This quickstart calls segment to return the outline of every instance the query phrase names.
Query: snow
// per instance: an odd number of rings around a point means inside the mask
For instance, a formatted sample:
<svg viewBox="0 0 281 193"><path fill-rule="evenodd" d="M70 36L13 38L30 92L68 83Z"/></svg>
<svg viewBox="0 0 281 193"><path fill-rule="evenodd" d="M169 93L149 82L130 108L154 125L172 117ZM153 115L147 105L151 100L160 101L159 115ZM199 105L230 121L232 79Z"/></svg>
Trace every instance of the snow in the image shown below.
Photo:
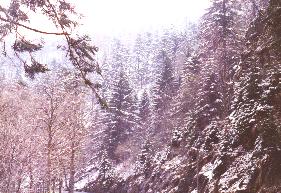
<svg viewBox="0 0 281 193"><path fill-rule="evenodd" d="M122 178L125 180L129 177L134 175L134 169L133 165L130 165L130 161L129 160L124 162L120 164L119 164L114 168L116 168L115 170L120 176Z"/></svg>
<svg viewBox="0 0 281 193"><path fill-rule="evenodd" d="M195 189L190 193L197 193L199 192Z"/></svg>
<svg viewBox="0 0 281 193"><path fill-rule="evenodd" d="M204 177L205 175L210 181L213 177L213 171L208 171L204 173Z"/></svg>
<svg viewBox="0 0 281 193"><path fill-rule="evenodd" d="M216 167L221 164L222 161L221 160L217 160L213 163L215 164L209 163L204 166L203 167L201 170L200 174L202 174L206 177L207 177L209 181L212 180L213 176L214 176L213 172Z"/></svg>
<svg viewBox="0 0 281 193"><path fill-rule="evenodd" d="M257 120L253 119L250 119L249 123L255 122Z"/></svg>
<svg viewBox="0 0 281 193"><path fill-rule="evenodd" d="M257 53L258 51L258 53L262 51L263 49L263 47L262 46L258 46L256 50Z"/></svg>
<svg viewBox="0 0 281 193"><path fill-rule="evenodd" d="M161 167L162 169L163 167L166 171L172 169L172 168L176 168L181 164L181 160L180 157L176 156L178 157L173 158L173 159L168 161L162 166Z"/></svg>
<svg viewBox="0 0 281 193"><path fill-rule="evenodd" d="M90 174L85 177L81 180L75 183L75 189L81 189L85 187L88 183L94 181L98 176L98 172L94 172Z"/></svg>

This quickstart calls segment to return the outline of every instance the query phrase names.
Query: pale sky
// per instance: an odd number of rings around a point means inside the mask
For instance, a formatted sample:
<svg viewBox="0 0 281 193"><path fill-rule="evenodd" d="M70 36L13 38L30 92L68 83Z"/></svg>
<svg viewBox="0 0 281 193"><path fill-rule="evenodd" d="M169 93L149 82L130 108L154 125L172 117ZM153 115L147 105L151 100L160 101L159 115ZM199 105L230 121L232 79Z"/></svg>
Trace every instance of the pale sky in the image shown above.
<svg viewBox="0 0 281 193"><path fill-rule="evenodd" d="M93 0L83 1L71 0L76 6L79 12L84 13L86 18L83 21L88 32L92 32L100 34L104 34L108 35L113 34L136 32L140 30L148 30L152 28L167 27L173 25L175 26L184 24L184 22L192 21L199 18L204 12L208 5L209 0Z"/></svg>
<svg viewBox="0 0 281 193"><path fill-rule="evenodd" d="M68 0L75 5L77 11L85 16L80 22L84 23L83 31L92 34L92 33L100 35L103 34L108 36L126 33L134 33L143 30L147 31L153 29L157 29L163 27L171 27L171 25L178 26L197 19L204 13L204 11L208 6L210 0ZM31 18L37 24L38 22L40 30L46 28L46 25L39 25L43 23L47 23L37 16ZM11 0L1 0L1 5L8 4ZM47 25L49 30L56 29Z"/></svg>

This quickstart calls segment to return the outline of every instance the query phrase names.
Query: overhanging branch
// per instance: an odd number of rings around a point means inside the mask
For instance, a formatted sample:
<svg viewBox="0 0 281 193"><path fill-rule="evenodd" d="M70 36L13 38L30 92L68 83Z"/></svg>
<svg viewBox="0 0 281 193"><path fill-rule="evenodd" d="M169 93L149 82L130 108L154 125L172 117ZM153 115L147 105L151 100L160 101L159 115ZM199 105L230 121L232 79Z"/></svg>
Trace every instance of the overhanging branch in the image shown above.
<svg viewBox="0 0 281 193"><path fill-rule="evenodd" d="M1 20L5 22L11 23L22 27L35 32L49 35L71 35L65 32L49 32L43 31L27 26L14 21L9 20L4 18L0 16L0 20Z"/></svg>

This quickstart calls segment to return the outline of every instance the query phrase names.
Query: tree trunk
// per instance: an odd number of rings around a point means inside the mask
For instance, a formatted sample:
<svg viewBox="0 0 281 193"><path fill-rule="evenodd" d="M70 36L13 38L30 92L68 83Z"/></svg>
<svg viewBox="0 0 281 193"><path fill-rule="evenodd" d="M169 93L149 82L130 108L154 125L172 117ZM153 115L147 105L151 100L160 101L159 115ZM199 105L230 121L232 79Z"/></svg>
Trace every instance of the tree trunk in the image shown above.
<svg viewBox="0 0 281 193"><path fill-rule="evenodd" d="M71 147L71 153L70 168L70 172L69 187L69 193L74 193L74 183L75 167L75 146L74 142L72 142Z"/></svg>
<svg viewBox="0 0 281 193"><path fill-rule="evenodd" d="M15 150L15 147L12 147L12 152L11 157L9 162L8 173L7 171L8 175L8 178L6 188L6 192L10 193L8 192L10 192L10 188L12 180L12 169L13 165L12 167L13 163Z"/></svg>
<svg viewBox="0 0 281 193"><path fill-rule="evenodd" d="M52 180L52 192L55 193L56 185L56 179L54 177Z"/></svg>
<svg viewBox="0 0 281 193"><path fill-rule="evenodd" d="M30 180L29 185L29 192L32 193L34 192L33 188L34 184L33 177L32 168L33 167L29 166L29 176Z"/></svg>
<svg viewBox="0 0 281 193"><path fill-rule="evenodd" d="M67 178L67 172L63 163L63 168L64 176L65 186L67 190L69 190L69 186Z"/></svg>
<svg viewBox="0 0 281 193"><path fill-rule="evenodd" d="M47 147L47 152L48 150L47 155L47 189L48 193L52 192L51 191L51 154L52 139L51 128L48 128L49 135L48 138L49 136Z"/></svg>
<svg viewBox="0 0 281 193"><path fill-rule="evenodd" d="M18 179L17 188L16 193L20 193L21 191L21 189L22 179Z"/></svg>
<svg viewBox="0 0 281 193"><path fill-rule="evenodd" d="M63 180L61 179L59 179L59 187L58 192L61 193L62 193Z"/></svg>

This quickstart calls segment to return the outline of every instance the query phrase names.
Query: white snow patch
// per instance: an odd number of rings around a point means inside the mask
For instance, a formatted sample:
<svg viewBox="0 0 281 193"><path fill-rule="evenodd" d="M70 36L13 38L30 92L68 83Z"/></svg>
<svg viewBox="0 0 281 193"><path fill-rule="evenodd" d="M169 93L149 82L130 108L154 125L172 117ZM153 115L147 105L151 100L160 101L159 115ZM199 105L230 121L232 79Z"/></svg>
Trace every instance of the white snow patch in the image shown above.
<svg viewBox="0 0 281 193"><path fill-rule="evenodd" d="M134 175L135 171L136 163L133 163L132 159L129 159L119 164L114 167L114 173L118 173L119 177L120 177L125 180L129 177Z"/></svg>
<svg viewBox="0 0 281 193"><path fill-rule="evenodd" d="M78 190L83 188L90 182L94 181L96 178L97 180L97 178L99 174L99 172L94 172L90 174L85 177L81 180L75 183L75 189L79 189Z"/></svg>
<svg viewBox="0 0 281 193"><path fill-rule="evenodd" d="M251 123L257 121L254 119L252 119L248 122Z"/></svg>
<svg viewBox="0 0 281 193"><path fill-rule="evenodd" d="M214 174L213 173L214 169L221 163L221 160L217 160L213 163L215 164L209 163L204 166L203 167L201 170L200 174L202 174L206 177L207 177L209 181L213 178Z"/></svg>
<svg viewBox="0 0 281 193"><path fill-rule="evenodd" d="M181 161L179 158L180 157L176 157L171 160L166 162L164 166L163 164L163 166L165 170L169 170L169 169L178 167L180 165Z"/></svg>

